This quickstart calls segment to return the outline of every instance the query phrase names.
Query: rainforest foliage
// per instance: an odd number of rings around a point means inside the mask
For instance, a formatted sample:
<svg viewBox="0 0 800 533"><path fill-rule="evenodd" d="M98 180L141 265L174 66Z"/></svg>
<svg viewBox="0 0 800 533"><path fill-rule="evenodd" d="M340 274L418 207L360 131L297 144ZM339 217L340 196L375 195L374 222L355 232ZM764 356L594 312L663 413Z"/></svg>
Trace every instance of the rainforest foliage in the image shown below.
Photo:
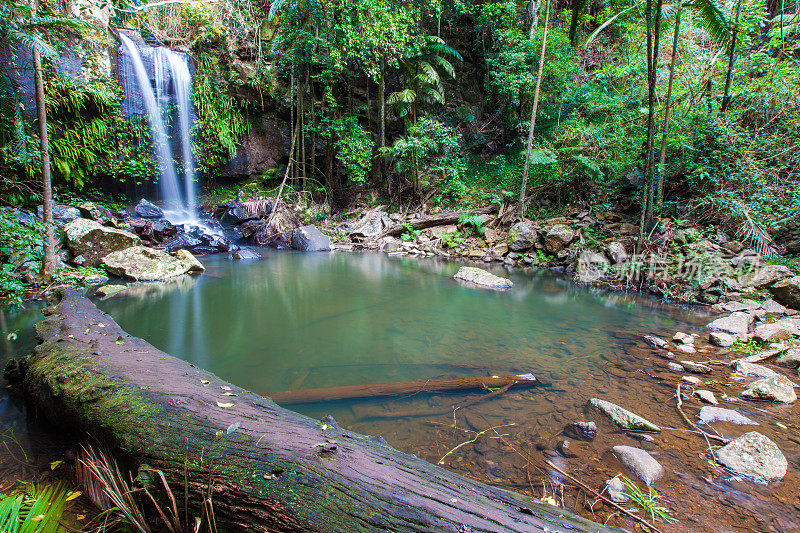
<svg viewBox="0 0 800 533"><path fill-rule="evenodd" d="M295 0L216 2L190 0L147 7L137 0L114 0L111 27L134 27L148 40L187 52L192 57L197 121L193 134L195 156L205 177L214 178L241 149L241 140L267 116L276 117L289 154L275 171L264 172L263 181L288 177L296 188L327 191L342 204L370 188L389 202L449 206L475 204L518 196L526 158L530 167L526 190L529 210L554 210L583 200L658 217L690 210L711 220L750 217L766 225L779 226L800 207L797 173L800 162L800 16L796 5L772 0L693 0L680 4L651 0L575 0L487 1L465 0ZM138 183L157 179L145 121L120 117L123 95L113 75L76 80L60 73L55 58L46 59L47 102L56 191L85 190L133 179ZM38 145L30 120L25 120L25 91L20 79L11 68L0 73L1 196L7 204L34 201ZM0 15L0 35L9 43L25 19L25 3L6 2ZM536 92L540 56L544 58L531 146L526 145ZM40 5L40 14L57 14L65 8L57 1ZM76 40L43 37L62 52ZM25 46L8 50L18 60ZM113 46L113 34L96 37Z"/></svg>

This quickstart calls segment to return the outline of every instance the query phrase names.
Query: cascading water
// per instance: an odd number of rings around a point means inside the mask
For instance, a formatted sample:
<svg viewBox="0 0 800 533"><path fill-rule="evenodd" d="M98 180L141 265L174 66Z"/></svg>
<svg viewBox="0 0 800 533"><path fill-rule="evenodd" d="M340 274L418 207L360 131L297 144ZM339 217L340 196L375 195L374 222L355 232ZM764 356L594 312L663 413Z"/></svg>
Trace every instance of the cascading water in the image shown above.
<svg viewBox="0 0 800 533"><path fill-rule="evenodd" d="M191 126L194 120L191 98L191 86L192 80L187 57L165 47L140 46L127 36L120 33L124 54L120 76L126 95L125 115L129 115L144 112L148 115L151 134L160 172L159 189L168 218L173 222L198 225L197 197L194 165L191 148ZM174 161L173 150L162 115L162 107L164 103L177 105L177 133L180 140L180 153L183 164L183 192ZM148 62L152 64L152 77L148 72L142 55L147 56ZM136 83L131 83L130 76Z"/></svg>

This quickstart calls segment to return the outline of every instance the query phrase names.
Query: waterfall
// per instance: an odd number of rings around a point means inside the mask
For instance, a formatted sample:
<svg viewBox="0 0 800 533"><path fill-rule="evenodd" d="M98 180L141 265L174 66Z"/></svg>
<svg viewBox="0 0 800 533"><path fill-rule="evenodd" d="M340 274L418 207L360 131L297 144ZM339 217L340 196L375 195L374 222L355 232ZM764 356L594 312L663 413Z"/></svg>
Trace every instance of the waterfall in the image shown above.
<svg viewBox="0 0 800 533"><path fill-rule="evenodd" d="M173 223L197 223L198 217L194 162L191 149L191 128L194 118L191 96L191 76L187 57L165 47L140 46L124 34L119 33L124 53L121 63L120 80L126 95L123 113L127 116L144 112L148 115L151 134L159 168L159 192L164 204L165 212ZM162 115L162 104L173 104L177 106L177 132L180 142L180 153L183 164L183 192L175 165L173 149ZM152 66L152 76L148 73L143 56ZM135 84L130 79L132 73Z"/></svg>

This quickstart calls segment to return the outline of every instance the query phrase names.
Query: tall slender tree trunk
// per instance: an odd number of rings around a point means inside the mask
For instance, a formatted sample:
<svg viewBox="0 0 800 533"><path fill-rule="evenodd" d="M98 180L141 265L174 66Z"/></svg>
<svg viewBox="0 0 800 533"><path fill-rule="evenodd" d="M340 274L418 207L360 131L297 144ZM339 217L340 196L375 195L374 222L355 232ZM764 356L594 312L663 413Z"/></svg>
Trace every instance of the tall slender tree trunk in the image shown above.
<svg viewBox="0 0 800 533"><path fill-rule="evenodd" d="M659 160L656 205L660 210L663 203L664 191L664 174L666 150L666 142L669 130L669 123L671 107L671 100L674 77L676 65L677 51L680 33L682 4L679 1L675 22L669 81L667 94L665 104L665 112L663 129L660 150L660 156Z"/></svg>
<svg viewBox="0 0 800 533"><path fill-rule="evenodd" d="M516 216L520 218L524 216L527 184L535 125L537 113L539 96L545 56L550 9L550 0L547 1L542 43L535 89L534 100L531 117L527 146L525 163Z"/></svg>
<svg viewBox="0 0 800 533"><path fill-rule="evenodd" d="M37 48L32 48L34 75L35 95L41 152L43 203L43 214L45 226L45 235L44 250L41 274L42 280L49 280L55 272L55 257L53 227L53 206L49 149L45 100L44 95L41 57ZM36 16L37 7L35 0L30 0L31 15Z"/></svg>
<svg viewBox="0 0 800 533"><path fill-rule="evenodd" d="M735 52L738 33L739 20L741 8L741 0L738 0L731 42L729 56L729 60L726 77L723 100L722 99L721 111L725 113L730 100L730 90L732 79L732 75L735 58Z"/></svg>
<svg viewBox="0 0 800 533"><path fill-rule="evenodd" d="M647 62L648 106L645 183L642 196L642 210L640 222L639 238L637 242L637 251L641 251L646 236L650 231L653 221L653 205L655 184L654 167L655 105L655 93L657 77L657 68L661 12L663 4L662 0L657 0L655 12L653 11L652 0L648 0L645 15L647 22Z"/></svg>

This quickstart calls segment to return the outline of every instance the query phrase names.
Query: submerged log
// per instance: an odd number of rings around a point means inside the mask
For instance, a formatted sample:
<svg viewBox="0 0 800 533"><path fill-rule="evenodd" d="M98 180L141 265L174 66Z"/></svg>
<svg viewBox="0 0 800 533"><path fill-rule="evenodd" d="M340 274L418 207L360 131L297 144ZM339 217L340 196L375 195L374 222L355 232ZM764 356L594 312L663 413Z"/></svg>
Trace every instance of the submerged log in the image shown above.
<svg viewBox="0 0 800 533"><path fill-rule="evenodd" d="M108 445L125 465L146 475L149 468L162 470L174 494L182 494L186 477L190 512L198 517L200 504L210 494L219 531L418 532L476 532L613 531L528 497L472 481L390 447L376 439L316 421L278 406L273 401L235 386L191 364L165 354L143 340L126 334L110 317L74 291L64 291L58 304L46 310L46 317L35 326L40 342L30 360L22 387L44 415L64 429L90 435Z"/></svg>
<svg viewBox="0 0 800 533"><path fill-rule="evenodd" d="M457 223L461 215L467 214L474 215L492 214L499 208L495 205L468 211L451 212L429 215L414 219L409 219L401 223L394 224L387 227L383 230L381 236L394 235L398 235L409 230L406 226L410 226L411 229L418 230L436 226L452 224Z"/></svg>
<svg viewBox="0 0 800 533"><path fill-rule="evenodd" d="M282 404L331 401L347 399L413 395L420 393L431 393L461 391L480 389L519 386L533 387L540 383L531 373L513 376L469 377L442 379L420 380L401 382L393 382L310 389L290 390L269 393L269 397L278 404Z"/></svg>

